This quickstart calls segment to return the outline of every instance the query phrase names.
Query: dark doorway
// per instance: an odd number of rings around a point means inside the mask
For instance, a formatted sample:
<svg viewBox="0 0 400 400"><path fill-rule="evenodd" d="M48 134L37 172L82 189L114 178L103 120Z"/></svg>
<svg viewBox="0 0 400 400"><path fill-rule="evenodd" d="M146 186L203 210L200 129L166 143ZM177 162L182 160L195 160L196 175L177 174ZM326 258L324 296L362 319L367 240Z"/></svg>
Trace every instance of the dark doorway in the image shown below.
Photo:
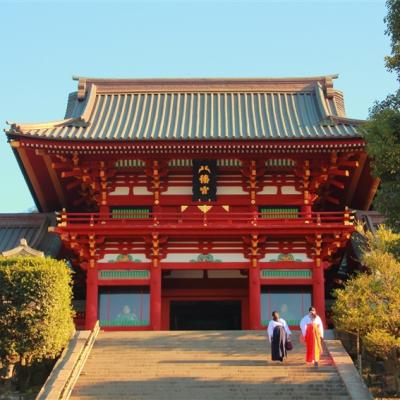
<svg viewBox="0 0 400 400"><path fill-rule="evenodd" d="M241 330L241 301L171 301L170 306L170 330Z"/></svg>

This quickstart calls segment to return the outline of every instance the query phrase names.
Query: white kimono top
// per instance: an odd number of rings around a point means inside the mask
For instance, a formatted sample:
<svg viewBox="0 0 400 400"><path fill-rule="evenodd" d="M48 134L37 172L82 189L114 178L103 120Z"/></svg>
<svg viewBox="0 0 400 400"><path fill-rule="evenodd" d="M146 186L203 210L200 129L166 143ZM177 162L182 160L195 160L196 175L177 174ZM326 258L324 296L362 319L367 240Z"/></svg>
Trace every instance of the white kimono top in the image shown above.
<svg viewBox="0 0 400 400"><path fill-rule="evenodd" d="M300 324L301 331L303 336L305 336L306 332L307 325L311 323L317 324L318 330L319 328L321 338L325 337L324 336L324 330L322 321L320 317L318 316L317 315L315 319L311 319L311 318L308 313L307 315L304 316L301 321Z"/></svg>
<svg viewBox="0 0 400 400"><path fill-rule="evenodd" d="M287 335L291 335L291 332L285 320L281 318L277 321L271 320L268 325L267 333L268 333L269 342L273 341L272 340L273 332L275 327L278 326L282 326L284 329Z"/></svg>

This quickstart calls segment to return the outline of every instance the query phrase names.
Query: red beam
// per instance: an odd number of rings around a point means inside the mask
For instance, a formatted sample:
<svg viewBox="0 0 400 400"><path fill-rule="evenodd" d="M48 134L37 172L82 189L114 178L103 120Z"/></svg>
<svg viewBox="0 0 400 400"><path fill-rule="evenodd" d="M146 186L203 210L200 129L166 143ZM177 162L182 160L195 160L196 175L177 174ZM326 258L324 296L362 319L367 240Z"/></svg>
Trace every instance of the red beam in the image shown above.
<svg viewBox="0 0 400 400"><path fill-rule="evenodd" d="M339 205L340 204L340 200L334 197L331 196L327 196L325 197L326 201L327 201L336 205Z"/></svg>
<svg viewBox="0 0 400 400"><path fill-rule="evenodd" d="M160 267L164 270L225 270L239 270L248 269L250 266L250 262L189 262L190 263L183 262L161 262Z"/></svg>
<svg viewBox="0 0 400 400"><path fill-rule="evenodd" d="M265 285L269 286L274 285L295 285L308 286L312 286L313 282L312 278L308 279L261 279L261 285Z"/></svg>
<svg viewBox="0 0 400 400"><path fill-rule="evenodd" d="M100 270L108 270L119 269L140 270L149 270L151 267L151 262L138 263L132 262L97 262L97 269Z"/></svg>
<svg viewBox="0 0 400 400"><path fill-rule="evenodd" d="M361 153L358 161L359 165L357 168L353 173L352 177L351 182L348 188L344 202L344 204L350 206L351 204L356 190L361 177L364 166L367 160L367 154L365 153Z"/></svg>
<svg viewBox="0 0 400 400"><path fill-rule="evenodd" d="M328 183L340 189L344 189L345 187L344 183L341 182L334 179L330 180L329 179Z"/></svg>
<svg viewBox="0 0 400 400"><path fill-rule="evenodd" d="M308 262L286 261L282 261L278 262L259 262L258 264L260 269L294 269L292 270L301 269L312 269L315 265L313 261Z"/></svg>
<svg viewBox="0 0 400 400"><path fill-rule="evenodd" d="M150 285L150 279L98 279L98 286L146 286Z"/></svg>

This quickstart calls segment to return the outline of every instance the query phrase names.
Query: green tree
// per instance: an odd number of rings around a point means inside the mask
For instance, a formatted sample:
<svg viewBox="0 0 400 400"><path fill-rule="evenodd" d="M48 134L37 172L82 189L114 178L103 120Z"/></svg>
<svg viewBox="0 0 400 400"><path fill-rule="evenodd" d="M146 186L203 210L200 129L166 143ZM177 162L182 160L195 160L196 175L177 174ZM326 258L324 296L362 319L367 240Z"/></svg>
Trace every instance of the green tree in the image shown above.
<svg viewBox="0 0 400 400"><path fill-rule="evenodd" d="M394 229L398 231L400 227L399 223L400 219L400 120L400 92L387 98L384 102L375 105L371 112L370 119L365 125L365 137L367 144L367 151L372 160L373 174L381 179L381 185L375 200L374 204L387 218L387 223Z"/></svg>
<svg viewBox="0 0 400 400"><path fill-rule="evenodd" d="M34 362L57 357L69 340L74 328L71 301L72 297L71 272L65 262L48 258L32 257L22 257L8 258L0 257L0 359L5 371L3 378L8 382L12 378L17 365L30 365Z"/></svg>
<svg viewBox="0 0 400 400"><path fill-rule="evenodd" d="M361 374L362 371L361 352L361 338L367 335L371 326L377 326L379 319L377 314L370 312L377 300L372 289L372 281L369 275L365 274L361 274L349 280L348 280L344 289L338 289L335 294L336 298L333 308L335 325L337 329L355 335L356 339L357 355L357 366Z"/></svg>
<svg viewBox="0 0 400 400"><path fill-rule="evenodd" d="M400 0L386 0L387 11L388 10L385 20L387 27L386 34L390 37L391 43L391 55L386 57L385 56L386 66L390 71L395 71L398 75L399 80L400 78Z"/></svg>
<svg viewBox="0 0 400 400"><path fill-rule="evenodd" d="M370 111L369 120L365 126L365 137L367 144L367 151L372 160L373 174L381 179L381 185L374 203L377 209L381 211L387 218L387 223L395 230L400 230L400 140L400 89L395 94L391 94L384 100L380 102L376 102ZM389 37L391 41L391 55L385 58L388 70L395 72L400 80L400 0L386 0L387 14L385 21L387 26L386 33Z"/></svg>
<svg viewBox="0 0 400 400"><path fill-rule="evenodd" d="M400 392L400 262L398 257L399 251L400 235L386 228L382 225L375 234L360 232L364 235L367 245L362 261L369 273L360 273L348 280L344 288L335 291L336 300L333 308L335 324L337 329L354 334L361 338L363 344L368 351L385 360L395 378L397 391Z"/></svg>

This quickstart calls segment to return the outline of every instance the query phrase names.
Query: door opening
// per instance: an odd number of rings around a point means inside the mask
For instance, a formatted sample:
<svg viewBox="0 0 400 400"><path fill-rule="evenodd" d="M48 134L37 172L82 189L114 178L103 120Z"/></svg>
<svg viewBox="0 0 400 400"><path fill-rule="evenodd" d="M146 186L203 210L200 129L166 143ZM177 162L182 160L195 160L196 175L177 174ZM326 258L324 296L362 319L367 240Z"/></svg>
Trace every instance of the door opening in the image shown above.
<svg viewBox="0 0 400 400"><path fill-rule="evenodd" d="M170 330L241 330L241 300L235 300L233 301L170 301Z"/></svg>

